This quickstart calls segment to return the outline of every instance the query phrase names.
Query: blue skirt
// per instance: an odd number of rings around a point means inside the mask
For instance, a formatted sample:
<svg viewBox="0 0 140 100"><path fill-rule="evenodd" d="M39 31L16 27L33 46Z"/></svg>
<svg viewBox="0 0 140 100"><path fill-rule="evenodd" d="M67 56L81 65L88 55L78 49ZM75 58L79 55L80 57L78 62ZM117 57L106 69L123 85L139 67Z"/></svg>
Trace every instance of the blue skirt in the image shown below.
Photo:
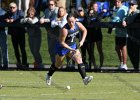
<svg viewBox="0 0 140 100"><path fill-rule="evenodd" d="M55 46L55 53L59 55L59 56L63 56L69 53L70 51L70 50L64 47L58 42L57 42ZM76 43L72 44L74 45L69 45L71 48L76 49L77 45L76 47Z"/></svg>

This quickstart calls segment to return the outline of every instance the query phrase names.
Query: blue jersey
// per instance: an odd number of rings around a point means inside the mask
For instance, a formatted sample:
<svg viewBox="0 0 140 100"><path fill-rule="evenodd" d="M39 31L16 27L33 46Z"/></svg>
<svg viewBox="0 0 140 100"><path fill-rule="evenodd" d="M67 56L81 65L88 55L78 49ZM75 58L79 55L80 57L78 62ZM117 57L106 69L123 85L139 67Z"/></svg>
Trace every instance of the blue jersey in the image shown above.
<svg viewBox="0 0 140 100"><path fill-rule="evenodd" d="M69 27L68 23L63 27L66 28L68 30L68 34L65 40L65 43L69 45L71 48L76 49L77 45L76 44L76 35L78 35L80 31L79 29L79 25L78 27L77 23L75 23L74 28L75 29L70 29L70 25ZM59 56L63 56L69 53L70 51L70 50L64 47L58 42L59 43L56 43L55 49L55 53L59 55Z"/></svg>
<svg viewBox="0 0 140 100"><path fill-rule="evenodd" d="M68 30L68 34L65 40L65 44L66 43L69 45L73 45L76 41L76 37L79 33L80 32L79 27L76 22L74 25L74 29L70 29L70 25L69 27L68 23L63 27L66 28Z"/></svg>

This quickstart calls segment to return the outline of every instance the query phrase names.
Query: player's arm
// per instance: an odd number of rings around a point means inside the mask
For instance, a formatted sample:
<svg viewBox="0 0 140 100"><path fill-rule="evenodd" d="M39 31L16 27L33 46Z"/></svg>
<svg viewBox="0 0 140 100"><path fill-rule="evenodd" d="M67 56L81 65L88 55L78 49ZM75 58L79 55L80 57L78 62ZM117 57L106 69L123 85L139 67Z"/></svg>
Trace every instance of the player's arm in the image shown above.
<svg viewBox="0 0 140 100"><path fill-rule="evenodd" d="M65 39L66 39L68 33L67 29L63 28L62 27L61 32L59 38L59 40L62 46L72 51L76 51L75 50L65 43Z"/></svg>
<svg viewBox="0 0 140 100"><path fill-rule="evenodd" d="M87 35L87 29L79 22L77 22L78 26L79 26L80 30L82 33L82 37L80 42L79 43L80 48L83 44Z"/></svg>

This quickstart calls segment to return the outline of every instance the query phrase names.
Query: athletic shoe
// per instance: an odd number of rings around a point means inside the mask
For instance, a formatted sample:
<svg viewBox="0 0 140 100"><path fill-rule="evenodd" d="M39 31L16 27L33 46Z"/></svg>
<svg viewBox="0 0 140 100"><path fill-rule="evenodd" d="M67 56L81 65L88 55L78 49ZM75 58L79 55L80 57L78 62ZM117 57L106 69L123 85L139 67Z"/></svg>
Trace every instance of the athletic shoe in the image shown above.
<svg viewBox="0 0 140 100"><path fill-rule="evenodd" d="M47 73L46 81L47 85L51 85L51 82L52 76L49 76Z"/></svg>
<svg viewBox="0 0 140 100"><path fill-rule="evenodd" d="M124 62L121 62L118 68L118 69L122 69L123 63Z"/></svg>
<svg viewBox="0 0 140 100"><path fill-rule="evenodd" d="M124 71L126 71L128 69L126 64L121 65L118 69Z"/></svg>
<svg viewBox="0 0 140 100"><path fill-rule="evenodd" d="M87 78L86 76L83 80L85 86L86 85L93 79L93 76L89 76Z"/></svg>
<svg viewBox="0 0 140 100"><path fill-rule="evenodd" d="M126 64L122 65L124 66L121 66L122 71L123 70L127 70L128 69Z"/></svg>

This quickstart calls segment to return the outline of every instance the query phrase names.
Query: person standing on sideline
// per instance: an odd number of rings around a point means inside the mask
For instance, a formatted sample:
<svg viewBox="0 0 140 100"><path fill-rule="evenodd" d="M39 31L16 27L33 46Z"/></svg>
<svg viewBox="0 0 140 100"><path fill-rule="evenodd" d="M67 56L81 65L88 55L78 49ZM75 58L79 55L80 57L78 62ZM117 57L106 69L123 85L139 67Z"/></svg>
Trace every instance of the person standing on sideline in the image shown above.
<svg viewBox="0 0 140 100"><path fill-rule="evenodd" d="M48 7L45 11L45 13L44 11L45 16L41 17L40 22L41 24L46 23L51 24L51 21L57 18L58 11L58 7L54 6L57 4L55 4L55 0L49 0L48 3ZM48 25L46 26L47 34L48 47L49 55L50 53L51 62L53 63L55 59L55 53L54 49L56 41L54 37L54 36L58 37L56 36L56 32L54 32L53 28L50 26L52 25Z"/></svg>
<svg viewBox="0 0 140 100"><path fill-rule="evenodd" d="M86 38L84 43L83 44L80 49L81 49L82 59L83 63L86 65L86 69L90 68L89 67L87 62L86 61L86 53L88 52L89 55L88 49L87 38ZM76 21L80 22L85 26L86 26L85 23L87 22L85 20L86 14L83 8L81 7L80 6L77 10L77 16ZM78 36L79 40L81 39L81 34Z"/></svg>
<svg viewBox="0 0 140 100"><path fill-rule="evenodd" d="M29 7L30 0L16 0L18 10L22 10L24 12L24 16L28 15L27 14L27 11Z"/></svg>
<svg viewBox="0 0 140 100"><path fill-rule="evenodd" d="M127 63L127 51L126 44L127 36L127 32L126 28L116 28L115 33L116 34L115 39L115 49L118 55L120 61L119 70L125 70L129 69L127 67L126 61ZM112 22L122 22L124 18L125 17L126 17L128 10L128 8L122 4L123 0L115 0L115 5L117 9L116 14L117 15L113 16Z"/></svg>
<svg viewBox="0 0 140 100"><path fill-rule="evenodd" d="M57 16L54 20L53 19L51 23L51 27L53 27L53 28L58 26L60 29L64 27L63 26L67 23L67 18L66 20L67 14L66 9L63 7L59 7ZM59 37L59 34L58 35Z"/></svg>
<svg viewBox="0 0 140 100"><path fill-rule="evenodd" d="M8 54L7 41L7 35L5 31L5 28L4 27L0 27L0 69L4 70L8 69ZM6 12L0 7L0 16L3 16ZM0 22L4 22L3 18L0 18ZM2 64L3 61L3 66ZM0 1L0 3L1 3L1 2Z"/></svg>
<svg viewBox="0 0 140 100"><path fill-rule="evenodd" d="M102 46L102 42L103 38L101 28L95 28L97 27L91 28L88 27L87 29L88 29L87 39L88 45L88 49L90 54L89 55L89 66L91 70L92 66L92 63L94 67L94 71L100 71L101 69L102 66L103 68L104 56ZM92 2L90 5L90 7L88 11L87 17L86 19L89 24L92 22L101 22L99 21L103 18L103 14L107 11L105 9L101 12L99 14L98 10L98 6L97 2ZM97 47L97 51L98 49L100 63L98 67L97 65L96 62L96 59L94 54L95 48L95 44Z"/></svg>
<svg viewBox="0 0 140 100"><path fill-rule="evenodd" d="M138 71L139 67L140 57L140 29L138 28L127 28L128 35L127 42L127 47L128 55L131 61L135 71ZM130 8L129 9L128 14L124 21L123 22L123 26L125 27L130 24L135 23L140 23L140 10L137 9L138 5L137 1L135 0L130 0L129 3Z"/></svg>
<svg viewBox="0 0 140 100"><path fill-rule="evenodd" d="M93 76L86 76L85 66L82 61L81 54L79 50L80 49L75 49L77 48L76 41L76 35L78 35L79 31L83 31L81 32L83 33L81 41L79 43L80 48L83 44L85 40L87 34L87 30L86 29L80 22L76 22L76 20L73 14L69 14L67 17L67 21L68 23L61 29L61 33L59 37L59 41L57 43L55 47L56 50L55 63L52 64L47 75L46 79L47 85L51 85L52 76L55 71L60 68L61 68L63 61L66 55L73 59L78 65L78 67L79 73L80 73L84 83L86 86L93 78Z"/></svg>
<svg viewBox="0 0 140 100"><path fill-rule="evenodd" d="M30 7L27 11L27 17L21 19L20 22L22 23L26 23L30 24L30 27L27 27L27 31L29 36L29 45L30 49L35 61L34 64L34 68L39 69L43 68L42 62L42 58L40 53L39 50L40 52L41 42L41 31L39 26L37 25L32 25L35 24L40 20L35 16L36 11L34 7Z"/></svg>
<svg viewBox="0 0 140 100"><path fill-rule="evenodd" d="M67 12L66 12L66 9L64 7L59 7L59 9L58 9L58 15L57 15L57 18L55 20L52 20L52 22L51 22L51 26L55 32L56 34L55 36L56 36L56 42L58 40L59 37L59 34L60 34L60 29L62 29L65 24L67 23L67 19L66 18L67 17ZM67 62L67 68L69 68L69 66L68 65L70 64ZM66 59L69 59L69 58L66 58ZM58 33L58 34L57 34ZM67 60L68 61L68 60Z"/></svg>
<svg viewBox="0 0 140 100"><path fill-rule="evenodd" d="M25 28L16 26L17 27L8 27L8 34L12 35L11 36L12 42L14 48L14 52L16 57L17 63L17 69L23 69L23 70L28 68L27 57L25 49ZM20 22L20 19L24 17L24 15L22 11L17 9L17 7L16 3L12 2L9 4L10 9L4 16L5 21L8 23L15 23ZM20 57L20 52L21 50L21 55ZM20 51L19 50L20 47ZM21 58L22 56L22 60Z"/></svg>

